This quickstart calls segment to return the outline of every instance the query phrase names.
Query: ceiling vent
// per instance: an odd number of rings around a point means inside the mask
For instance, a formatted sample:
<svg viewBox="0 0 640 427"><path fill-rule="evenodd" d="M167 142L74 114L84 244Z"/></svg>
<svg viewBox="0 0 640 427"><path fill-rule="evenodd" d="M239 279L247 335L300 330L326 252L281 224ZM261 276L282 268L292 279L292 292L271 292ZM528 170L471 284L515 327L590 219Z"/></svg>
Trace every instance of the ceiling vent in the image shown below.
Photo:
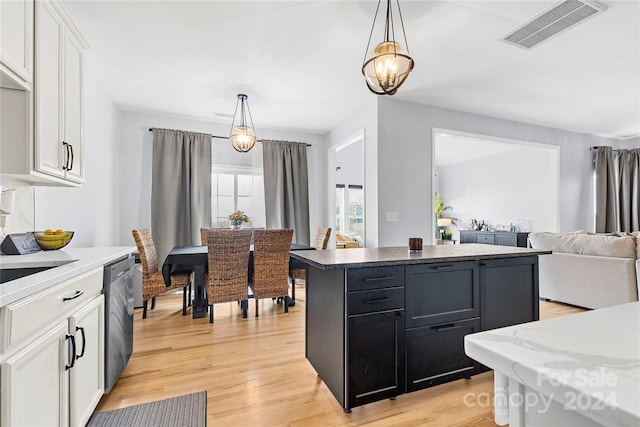
<svg viewBox="0 0 640 427"><path fill-rule="evenodd" d="M500 39L501 40L510 44L529 49L567 29L602 11L606 10L606 6L601 5L593 2L582 0L568 0L556 4L530 20L526 23L516 28Z"/></svg>

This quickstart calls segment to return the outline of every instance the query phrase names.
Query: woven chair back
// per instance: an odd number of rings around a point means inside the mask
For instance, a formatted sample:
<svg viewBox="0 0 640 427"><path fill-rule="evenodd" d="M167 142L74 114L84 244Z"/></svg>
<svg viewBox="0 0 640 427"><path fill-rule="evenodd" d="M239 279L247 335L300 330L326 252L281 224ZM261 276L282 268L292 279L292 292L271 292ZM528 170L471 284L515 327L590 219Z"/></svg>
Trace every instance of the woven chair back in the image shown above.
<svg viewBox="0 0 640 427"><path fill-rule="evenodd" d="M311 246L318 250L322 250L326 249L328 244L331 233L331 227L317 227L314 238Z"/></svg>
<svg viewBox="0 0 640 427"><path fill-rule="evenodd" d="M252 230L212 229L203 229L208 248L208 273L207 294L209 304L225 302L239 301L248 299L248 267Z"/></svg>
<svg viewBox="0 0 640 427"><path fill-rule="evenodd" d="M147 229L134 229L132 232L139 254L144 276L145 275L150 275L159 271L158 268L158 262L156 250L150 231Z"/></svg>
<svg viewBox="0 0 640 427"><path fill-rule="evenodd" d="M254 244L254 266L253 287L254 297L258 299L287 296L288 292L289 262L289 255L293 233L293 229L266 229L262 230L254 230L253 234Z"/></svg>

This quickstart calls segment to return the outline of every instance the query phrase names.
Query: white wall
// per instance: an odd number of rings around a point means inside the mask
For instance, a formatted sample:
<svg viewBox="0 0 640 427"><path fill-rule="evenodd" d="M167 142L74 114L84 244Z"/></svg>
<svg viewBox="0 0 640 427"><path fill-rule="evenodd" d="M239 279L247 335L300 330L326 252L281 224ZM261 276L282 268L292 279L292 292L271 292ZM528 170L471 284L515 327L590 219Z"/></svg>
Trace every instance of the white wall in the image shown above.
<svg viewBox="0 0 640 427"><path fill-rule="evenodd" d="M557 231L556 216L554 205L557 201L550 189L555 186L554 173L555 163L551 152L542 148L522 147L515 150L436 168L438 184L437 188L445 204L451 206L452 210L447 210L444 216L457 218L457 225L450 228L454 233L453 239L458 239L457 230L469 230L471 218L489 222L494 226L503 225L502 229L508 229L511 223L516 224L521 218L529 221L529 231Z"/></svg>
<svg viewBox="0 0 640 427"><path fill-rule="evenodd" d="M223 136L228 135L231 125L226 123L218 123L166 116L127 112L123 112L121 135L118 146L120 171L116 177L121 187L126 190L121 193L119 206L120 222L118 229L118 242L129 245L132 241L131 232L132 228L151 227L151 180L152 134L148 128L166 128L207 133ZM310 231L314 232L316 227L326 223L325 201L326 187L325 179L326 159L326 149L323 136L319 135L281 130L256 128L256 133L259 139L272 139L302 142L313 144L307 149L309 177ZM248 153L240 153L235 151L228 140L214 139L212 157L212 162L217 164L262 165L261 150L252 150Z"/></svg>
<svg viewBox="0 0 640 427"><path fill-rule="evenodd" d="M122 170L117 158L116 146L118 148L121 117L119 111L108 95L104 92L90 72L85 72L84 91L84 154L85 182L82 188L35 187L35 229L42 230L47 228L71 230L75 232L73 239L69 245L75 247L127 245L133 245L133 241L122 241L117 234L119 219L118 182L117 177Z"/></svg>
<svg viewBox="0 0 640 427"><path fill-rule="evenodd" d="M378 100L378 212L380 220L378 224L378 246L406 245L408 236L421 236L428 240L433 239L432 190L432 155L433 151L432 130L438 128L558 146L560 151L559 204L559 230L593 229L593 207L590 146L599 145L621 146L621 141L586 134L582 134L416 104L381 96ZM384 222L386 211L398 212L398 222Z"/></svg>

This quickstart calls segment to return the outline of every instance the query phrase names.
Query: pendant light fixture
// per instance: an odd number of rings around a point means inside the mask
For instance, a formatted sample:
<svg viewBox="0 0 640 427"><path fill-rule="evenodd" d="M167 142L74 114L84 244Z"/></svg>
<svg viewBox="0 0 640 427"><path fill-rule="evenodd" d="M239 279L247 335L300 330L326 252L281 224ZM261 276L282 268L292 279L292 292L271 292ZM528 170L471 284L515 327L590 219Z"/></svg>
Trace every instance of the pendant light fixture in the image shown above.
<svg viewBox="0 0 640 427"><path fill-rule="evenodd" d="M237 94L238 99L232 123L230 137L233 148L240 152L247 152L252 149L256 141L256 137L251 115L249 108L247 95L243 94ZM240 122L238 126L235 126L236 120L238 113L238 105L240 105ZM251 125L249 127L245 121L247 115Z"/></svg>
<svg viewBox="0 0 640 427"><path fill-rule="evenodd" d="M399 4L399 0L396 0L398 13L404 41L404 46L396 41L392 7L391 0L387 0L387 7L384 32L384 40L369 52L372 37L381 0L379 0L365 54L362 70L368 88L377 95L393 95L406 79L413 68L415 62L409 55L408 46Z"/></svg>

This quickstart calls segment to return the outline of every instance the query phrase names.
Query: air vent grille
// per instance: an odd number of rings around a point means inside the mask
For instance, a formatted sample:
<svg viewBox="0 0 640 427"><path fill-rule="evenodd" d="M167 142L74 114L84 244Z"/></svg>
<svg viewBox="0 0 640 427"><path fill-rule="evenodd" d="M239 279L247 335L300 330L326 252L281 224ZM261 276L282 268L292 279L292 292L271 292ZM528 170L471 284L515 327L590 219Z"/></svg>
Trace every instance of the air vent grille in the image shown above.
<svg viewBox="0 0 640 427"><path fill-rule="evenodd" d="M531 48L584 20L607 9L603 6L595 3L582 0L567 0L553 6L549 9L544 11L533 19L511 31L500 40L527 49Z"/></svg>

